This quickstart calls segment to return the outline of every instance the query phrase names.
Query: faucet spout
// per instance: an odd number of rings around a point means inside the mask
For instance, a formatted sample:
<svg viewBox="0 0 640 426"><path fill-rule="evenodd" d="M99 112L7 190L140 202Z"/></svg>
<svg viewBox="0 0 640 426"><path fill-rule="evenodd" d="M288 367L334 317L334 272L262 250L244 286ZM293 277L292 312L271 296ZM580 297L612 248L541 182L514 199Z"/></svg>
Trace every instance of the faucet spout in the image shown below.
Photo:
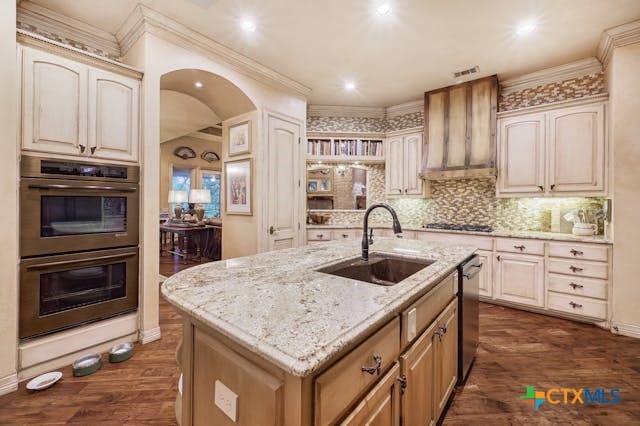
<svg viewBox="0 0 640 426"><path fill-rule="evenodd" d="M365 213L364 218L363 229L362 250L362 254L361 259L367 262L369 258L368 254L369 250L368 223L368 219L370 214L374 209L379 208L383 208L387 210L391 214L393 222L393 230L394 234L398 234L402 233L402 229L396 213L394 209L388 204L384 203L375 203L368 208Z"/></svg>

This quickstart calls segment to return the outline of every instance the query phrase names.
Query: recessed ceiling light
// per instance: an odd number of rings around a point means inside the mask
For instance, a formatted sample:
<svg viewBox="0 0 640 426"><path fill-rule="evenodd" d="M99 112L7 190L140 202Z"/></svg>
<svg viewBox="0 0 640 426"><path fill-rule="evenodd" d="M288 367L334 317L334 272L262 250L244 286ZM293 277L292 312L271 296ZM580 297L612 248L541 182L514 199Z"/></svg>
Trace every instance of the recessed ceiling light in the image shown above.
<svg viewBox="0 0 640 426"><path fill-rule="evenodd" d="M194 86L198 89L202 88L203 87L203 83L199 81L196 81L194 84Z"/></svg>
<svg viewBox="0 0 640 426"><path fill-rule="evenodd" d="M256 30L256 25L253 21L249 20L244 20L241 24L241 28L246 31L248 32L252 32Z"/></svg>
<svg viewBox="0 0 640 426"><path fill-rule="evenodd" d="M391 9L390 5L386 3L382 3L384 4L380 4L376 9L376 12L380 15L385 15L389 13Z"/></svg>
<svg viewBox="0 0 640 426"><path fill-rule="evenodd" d="M350 91L352 91L356 89L356 85L355 82L351 81L346 81L344 85L345 90Z"/></svg>
<svg viewBox="0 0 640 426"><path fill-rule="evenodd" d="M531 21L523 23L519 25L516 31L518 35L523 35L531 33L536 30L536 23Z"/></svg>

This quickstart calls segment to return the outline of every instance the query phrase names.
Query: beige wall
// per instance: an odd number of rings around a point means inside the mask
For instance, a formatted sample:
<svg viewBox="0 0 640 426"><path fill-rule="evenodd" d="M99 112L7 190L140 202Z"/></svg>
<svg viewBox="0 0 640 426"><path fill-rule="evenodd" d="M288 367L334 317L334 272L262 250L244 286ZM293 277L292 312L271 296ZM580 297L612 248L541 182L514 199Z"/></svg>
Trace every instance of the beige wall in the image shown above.
<svg viewBox="0 0 640 426"><path fill-rule="evenodd" d="M222 162L218 161L210 163L199 157L206 150L216 152L222 159L222 143L218 141L207 140L188 136L184 136L161 144L160 175L160 193L159 204L161 213L168 210L170 206L167 201L170 188L170 183L172 167L212 170L220 171ZM193 149L196 153L196 158L184 160L172 154L176 148L181 146L187 146ZM200 182L196 181L195 185L200 188Z"/></svg>
<svg viewBox="0 0 640 426"><path fill-rule="evenodd" d="M223 216L225 230L223 234L223 257L228 257L252 254L259 250L258 242L260 233L262 205L260 197L261 192L256 183L263 185L266 180L255 171L261 170L262 141L263 137L261 114L263 110L276 111L304 122L306 115L306 98L272 88L251 78L214 56L182 47L146 32L125 55L124 61L144 70L143 86L142 119L143 148L141 153L143 194L141 237L141 313L140 333L144 343L146 334L159 337L158 321L159 289L158 283L159 265L159 225L158 221L160 201L160 146L159 142L160 114L160 79L163 74L180 69L200 69L219 75L234 84L247 95L258 109L253 115L253 128L254 183L254 217Z"/></svg>
<svg viewBox="0 0 640 426"><path fill-rule="evenodd" d="M606 72L607 82L610 94L609 134L613 149L614 212L613 291L613 323L622 334L632 334L640 338L640 310L638 309L640 297L640 286L638 282L637 266L640 253L640 227L639 223L640 199L640 123L640 50L640 43L615 48Z"/></svg>
<svg viewBox="0 0 640 426"><path fill-rule="evenodd" d="M18 153L16 133L17 111L16 34L15 36L16 5L13 0L0 2L0 120L2 155L0 159L0 197L2 204L0 211L0 238L3 242L0 260L0 269L2 276L0 283L0 300L2 304L0 311L0 394L14 390L17 385L16 369L17 365L17 350L18 266L18 219L17 215L18 173Z"/></svg>

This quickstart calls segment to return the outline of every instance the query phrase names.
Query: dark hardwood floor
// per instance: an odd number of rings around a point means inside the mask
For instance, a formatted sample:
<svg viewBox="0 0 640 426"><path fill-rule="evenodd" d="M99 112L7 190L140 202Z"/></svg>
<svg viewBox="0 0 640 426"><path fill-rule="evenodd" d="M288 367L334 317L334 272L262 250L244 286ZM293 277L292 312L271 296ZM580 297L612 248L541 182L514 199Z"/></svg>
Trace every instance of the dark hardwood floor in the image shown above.
<svg viewBox="0 0 640 426"><path fill-rule="evenodd" d="M481 304L480 345L478 356L465 387L456 394L444 421L444 425L549 424L581 424L640 425L640 340L617 336L592 326L487 304ZM0 397L0 424L23 424L144 425L175 425L174 404L179 374L175 359L175 351L181 332L180 318L165 301L161 299L160 310L161 340L145 345L136 345L136 352L132 359L120 364L104 363L101 370L87 377L74 378L69 367L63 368L64 378L50 389L35 393L26 390L22 382L19 391ZM620 388L621 403L617 405L552 405L545 402L537 412L521 399L528 384L541 391L553 388ZM167 276L194 264L184 265L166 254L161 258L160 273Z"/></svg>

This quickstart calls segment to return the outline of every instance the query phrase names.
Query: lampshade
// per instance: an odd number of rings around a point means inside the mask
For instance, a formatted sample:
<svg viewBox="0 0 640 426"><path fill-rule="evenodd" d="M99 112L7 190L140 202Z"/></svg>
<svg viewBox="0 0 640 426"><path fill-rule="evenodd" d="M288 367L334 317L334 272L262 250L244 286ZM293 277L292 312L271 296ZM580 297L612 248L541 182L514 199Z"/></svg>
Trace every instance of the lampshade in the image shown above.
<svg viewBox="0 0 640 426"><path fill-rule="evenodd" d="M205 189L191 189L189 192L189 203L196 203L207 204L211 202L211 195L209 190Z"/></svg>
<svg viewBox="0 0 640 426"><path fill-rule="evenodd" d="M188 202L188 192L186 191L170 190L169 193L168 198L168 202L171 203L179 203Z"/></svg>

